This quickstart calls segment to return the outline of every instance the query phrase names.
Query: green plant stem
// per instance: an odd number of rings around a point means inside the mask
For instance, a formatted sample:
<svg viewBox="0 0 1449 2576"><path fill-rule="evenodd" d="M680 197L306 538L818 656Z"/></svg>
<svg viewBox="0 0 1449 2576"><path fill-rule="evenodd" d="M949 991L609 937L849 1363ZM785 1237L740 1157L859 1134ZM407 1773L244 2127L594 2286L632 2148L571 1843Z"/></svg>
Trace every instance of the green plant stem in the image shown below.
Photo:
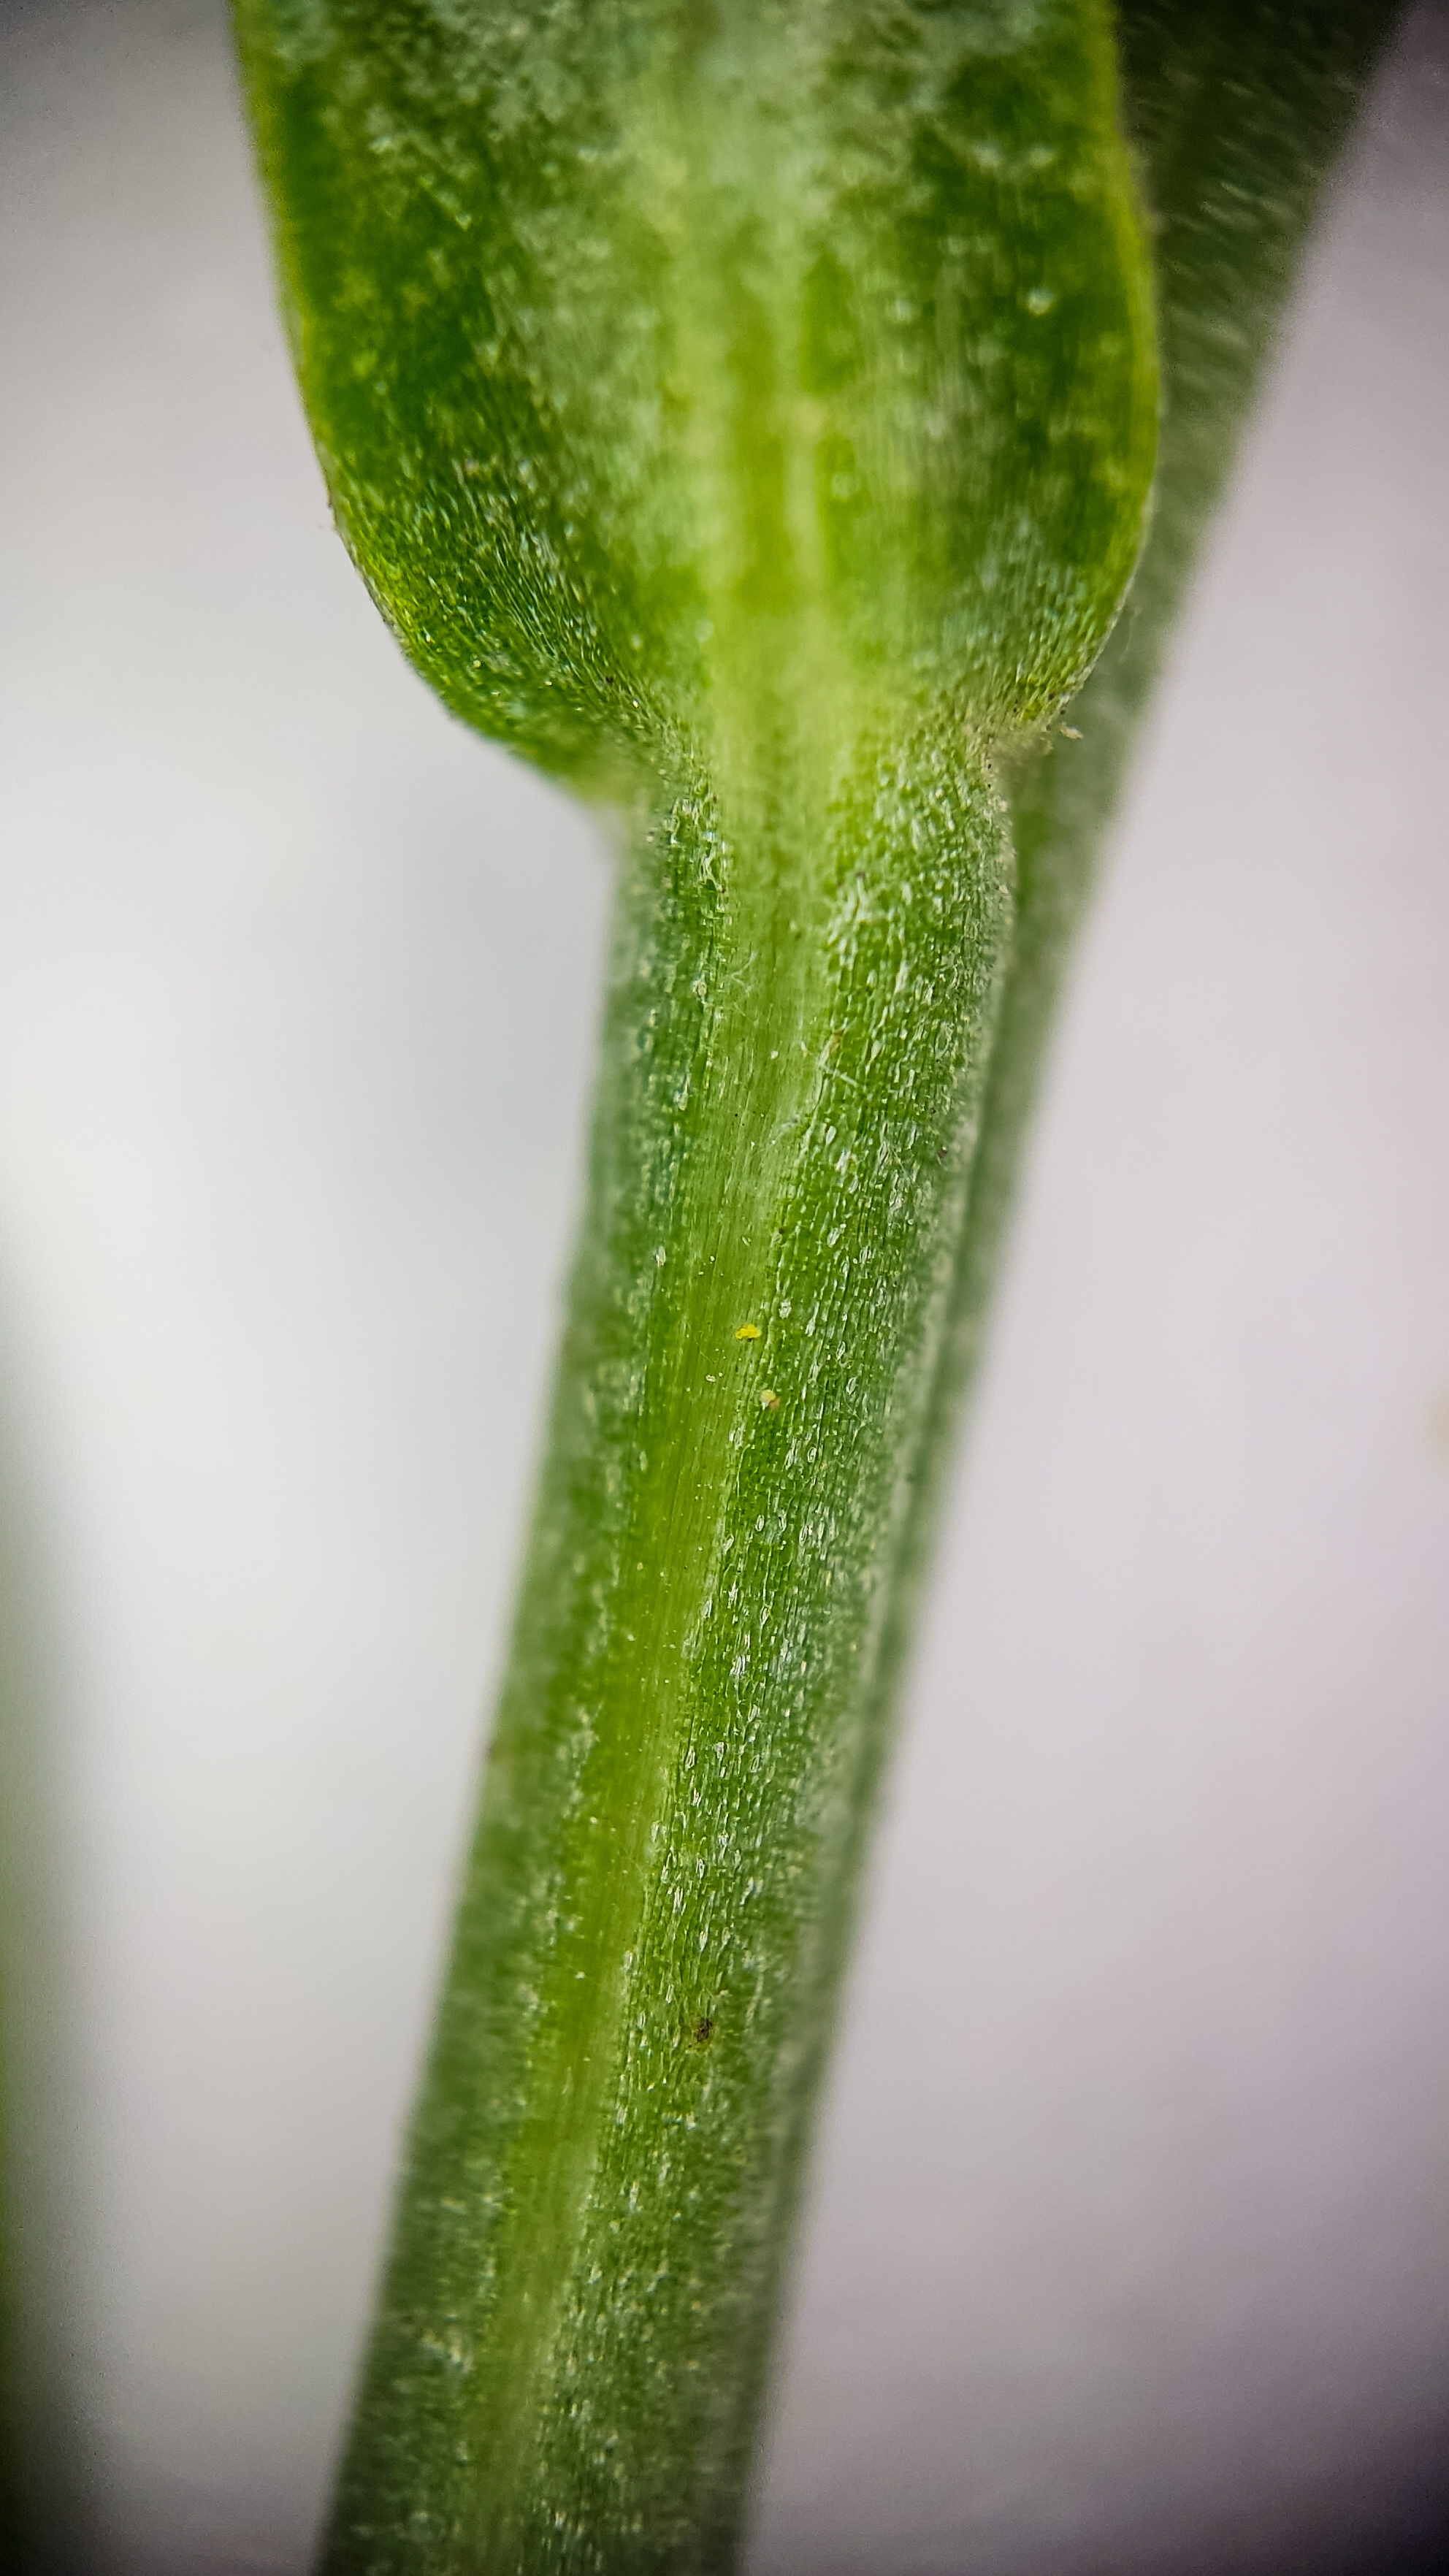
<svg viewBox="0 0 1449 2576"><path fill-rule="evenodd" d="M831 812L772 798L776 828L721 866L710 800L686 792L637 839L622 877L589 1198L533 1549L431 2075L416 2125L384 2308L326 2564L390 2566L404 2531L411 2565L720 2565L735 2541L799 2123L799 2095L813 2068L814 1945L854 1827L856 1673L872 1652L943 1309L1011 903L1001 801L980 763L919 735L868 756Z"/></svg>
<svg viewBox="0 0 1449 2576"><path fill-rule="evenodd" d="M588 1208L520 1616L433 2054L410 2143L383 2299L324 2559L329 2569L711 2569L734 2555L865 1775L862 1733L939 1343L1011 921L1011 853L993 761L1062 706L1109 630L1139 545L1155 435L1155 364L1147 278L1101 0L796 1L567 0L526 10L479 0L242 0L239 22L301 378L342 528L405 646L455 710L636 815L621 887Z"/></svg>
<svg viewBox="0 0 1449 2576"><path fill-rule="evenodd" d="M1050 1005L1163 631L1220 476L1314 188L1382 11L1130 8L1126 23L1133 119L1162 229L1169 416L1158 520L1142 588L1048 761L1018 765L1105 633L1138 534L1151 365L1102 17L1087 0L938 10L843 0L509 10L428 0L242 0L242 25L305 391L347 537L414 658L456 709L558 771L641 799L621 884L587 1214L521 1609L432 2060L412 2133L380 2313L324 2558L329 2572L711 2569L734 2556L791 2213L870 1813L959 1401L977 1345ZM1017 810L1017 897L1001 777Z"/></svg>

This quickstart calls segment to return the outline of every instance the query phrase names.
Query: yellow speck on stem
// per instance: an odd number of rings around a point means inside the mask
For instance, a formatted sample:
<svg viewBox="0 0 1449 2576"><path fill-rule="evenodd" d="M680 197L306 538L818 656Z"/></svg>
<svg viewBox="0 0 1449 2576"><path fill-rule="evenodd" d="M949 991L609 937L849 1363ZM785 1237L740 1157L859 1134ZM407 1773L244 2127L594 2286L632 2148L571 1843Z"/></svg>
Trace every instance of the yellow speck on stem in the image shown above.
<svg viewBox="0 0 1449 2576"><path fill-rule="evenodd" d="M744 1342L757 1340L761 1338L761 1329L757 1324L747 1323L739 1327L735 1335L736 1340Z"/></svg>
<svg viewBox="0 0 1449 2576"><path fill-rule="evenodd" d="M777 1393L769 1389L760 1392L759 1401L762 1407L769 1410L779 1410L780 1399Z"/></svg>

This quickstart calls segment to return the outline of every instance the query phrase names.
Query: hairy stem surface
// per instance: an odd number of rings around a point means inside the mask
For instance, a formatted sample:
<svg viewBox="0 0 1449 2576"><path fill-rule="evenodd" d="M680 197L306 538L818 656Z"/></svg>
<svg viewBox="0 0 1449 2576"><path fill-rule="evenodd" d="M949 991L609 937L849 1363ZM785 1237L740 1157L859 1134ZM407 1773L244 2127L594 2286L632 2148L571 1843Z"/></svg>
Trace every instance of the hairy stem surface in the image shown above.
<svg viewBox="0 0 1449 2576"><path fill-rule="evenodd" d="M926 1434L1014 913L1001 761L1060 712L1109 632L1140 543L1155 435L1156 363L1146 269L1102 0L534 0L239 0L240 26L300 375L342 530L405 646L455 711L630 812L584 1231L517 1632L430 2067L413 2127L383 2297L324 2561L329 2570L722 2569L734 2555L779 2283L872 1765L879 1660Z"/></svg>
<svg viewBox="0 0 1449 2576"><path fill-rule="evenodd" d="M1010 911L1009 854L1000 799L979 765L920 739L876 753L803 852L770 839L720 865L710 801L684 794L639 837L622 876L589 1197L532 1554L433 2066L416 2126L388 2289L327 2564L392 2564L377 2521L407 2530L410 2565L721 2564L735 2539L803 2083L812 2066L813 1945L852 1834L859 1668L872 1657L941 1323Z"/></svg>

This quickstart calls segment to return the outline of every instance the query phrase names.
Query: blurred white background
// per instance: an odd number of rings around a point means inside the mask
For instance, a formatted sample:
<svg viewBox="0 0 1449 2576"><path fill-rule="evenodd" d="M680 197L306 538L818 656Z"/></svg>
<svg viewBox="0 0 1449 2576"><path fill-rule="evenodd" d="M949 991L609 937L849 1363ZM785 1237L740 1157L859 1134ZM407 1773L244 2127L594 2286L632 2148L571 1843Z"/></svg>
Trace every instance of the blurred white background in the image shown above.
<svg viewBox="0 0 1449 2576"><path fill-rule="evenodd" d="M507 1605L575 1185L607 876L590 828L567 803L446 720L398 658L333 537L280 343L219 0L54 0L4 16L4 849L0 880L0 1467L10 1576L6 1855L30 2389L37 2437L60 2443L55 2564L105 2576L303 2569L336 2438ZM1449 10L1413 8L1343 171L1150 737L1069 1003L917 1684L828 2120L755 2562L756 2576L1219 2576L1449 2564L1449 2491L1434 2456L1449 2417L1449 831Z"/></svg>

